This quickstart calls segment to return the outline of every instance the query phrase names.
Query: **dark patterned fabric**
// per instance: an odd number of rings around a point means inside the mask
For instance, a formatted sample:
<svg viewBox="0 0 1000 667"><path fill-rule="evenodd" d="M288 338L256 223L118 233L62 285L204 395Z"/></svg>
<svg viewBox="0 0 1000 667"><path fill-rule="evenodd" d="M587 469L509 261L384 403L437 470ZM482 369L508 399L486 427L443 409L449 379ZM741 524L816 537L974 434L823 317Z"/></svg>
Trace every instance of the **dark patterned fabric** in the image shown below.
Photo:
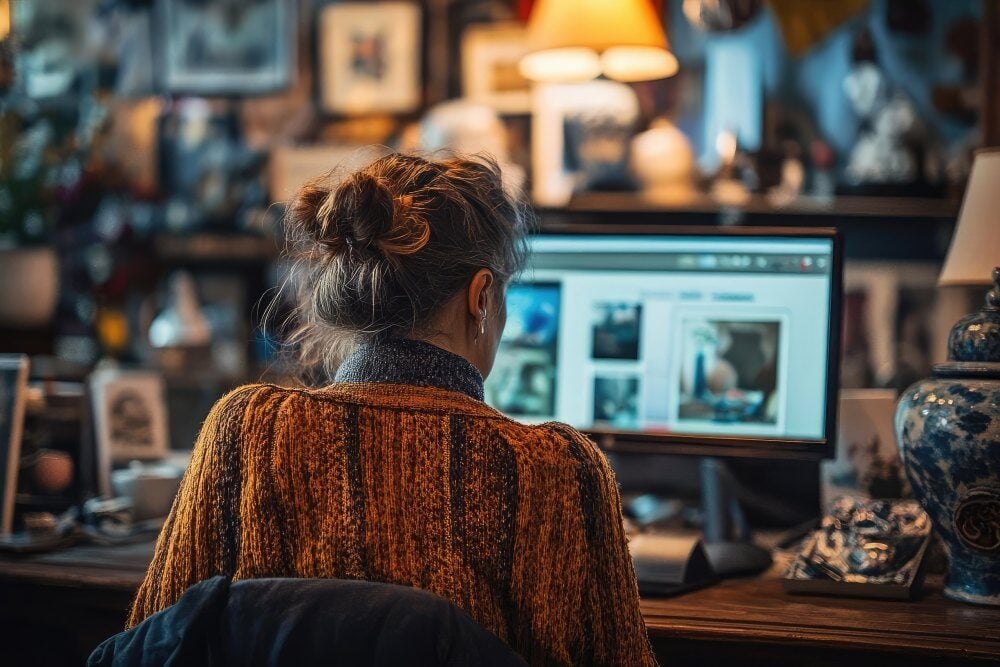
<svg viewBox="0 0 1000 667"><path fill-rule="evenodd" d="M388 383L437 388L458 392L480 401L484 399L484 381L479 371L466 359L426 342L406 339L395 339L376 343L362 345L341 366L334 381L341 383Z"/></svg>

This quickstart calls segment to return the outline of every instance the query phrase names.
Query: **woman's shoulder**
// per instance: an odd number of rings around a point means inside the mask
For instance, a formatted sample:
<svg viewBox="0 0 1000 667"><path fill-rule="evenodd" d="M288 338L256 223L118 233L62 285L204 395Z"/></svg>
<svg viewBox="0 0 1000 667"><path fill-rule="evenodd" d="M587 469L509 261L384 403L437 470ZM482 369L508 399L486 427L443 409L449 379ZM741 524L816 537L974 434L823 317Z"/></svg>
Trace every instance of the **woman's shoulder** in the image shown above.
<svg viewBox="0 0 1000 667"><path fill-rule="evenodd" d="M257 421L262 418L273 418L277 413L278 408L291 398L300 394L300 390L267 383L254 383L240 386L231 390L216 401L208 416L207 421L220 420L231 424L235 422L239 424L249 421Z"/></svg>
<svg viewBox="0 0 1000 667"><path fill-rule="evenodd" d="M512 437L507 439L519 456L528 461L543 464L561 464L589 469L598 469L602 472L610 470L605 457L595 442L575 428L567 424L559 422L548 422L537 424L525 424L513 421L513 427L509 433Z"/></svg>

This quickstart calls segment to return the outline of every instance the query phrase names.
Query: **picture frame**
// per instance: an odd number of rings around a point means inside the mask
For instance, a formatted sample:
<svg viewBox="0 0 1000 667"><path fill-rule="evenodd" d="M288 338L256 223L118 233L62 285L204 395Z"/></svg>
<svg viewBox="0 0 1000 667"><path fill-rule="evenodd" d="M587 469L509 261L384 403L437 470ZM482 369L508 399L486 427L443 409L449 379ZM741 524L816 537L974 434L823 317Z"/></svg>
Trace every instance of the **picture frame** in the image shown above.
<svg viewBox="0 0 1000 667"><path fill-rule="evenodd" d="M532 148L532 197L535 204L542 206L562 206L568 203L575 191L586 189L593 181L606 180L611 174L627 179L629 147L640 112L637 95L628 85L613 81L597 80L584 83L566 84L540 84L533 87L531 126Z"/></svg>
<svg viewBox="0 0 1000 667"><path fill-rule="evenodd" d="M89 384L94 420L99 492L106 496L111 496L110 473L113 465L126 463L132 460L163 460L170 450L164 379L154 371L100 369L91 374Z"/></svg>
<svg viewBox="0 0 1000 667"><path fill-rule="evenodd" d="M3 464L3 475L0 481L0 535L8 535L12 532L14 507L15 503L20 463L20 453L24 419L29 365L28 356L20 354L12 355L0 355L0 460Z"/></svg>
<svg viewBox="0 0 1000 667"><path fill-rule="evenodd" d="M214 96L237 96L260 95L280 91L291 85L295 69L295 55L296 3L283 0L157 0L156 15L162 34L158 49L159 77L163 88L172 93Z"/></svg>
<svg viewBox="0 0 1000 667"><path fill-rule="evenodd" d="M300 146L279 146L271 151L268 167L268 185L271 202L290 202L295 196L301 186L308 180L336 170L345 176L358 169L362 168L387 153L387 149L359 144L315 144Z"/></svg>
<svg viewBox="0 0 1000 667"><path fill-rule="evenodd" d="M520 24L513 21L493 24L476 24L469 27L462 36L461 55L462 77L462 92L464 97L488 105L501 114L514 115L531 113L531 83L518 72L518 63L526 51L526 29Z"/></svg>
<svg viewBox="0 0 1000 667"><path fill-rule="evenodd" d="M932 262L852 261L846 264L844 274L845 312L841 375L841 386L846 389L857 389L889 386L901 390L930 371L930 365L944 360L951 324L966 311L966 304L960 299L941 298L935 289L939 268Z"/></svg>
<svg viewBox="0 0 1000 667"><path fill-rule="evenodd" d="M417 3L400 1L374 3L347 2L328 5L319 12L319 64L320 106L327 114L356 115L372 113L407 113L417 110L421 103L421 9Z"/></svg>

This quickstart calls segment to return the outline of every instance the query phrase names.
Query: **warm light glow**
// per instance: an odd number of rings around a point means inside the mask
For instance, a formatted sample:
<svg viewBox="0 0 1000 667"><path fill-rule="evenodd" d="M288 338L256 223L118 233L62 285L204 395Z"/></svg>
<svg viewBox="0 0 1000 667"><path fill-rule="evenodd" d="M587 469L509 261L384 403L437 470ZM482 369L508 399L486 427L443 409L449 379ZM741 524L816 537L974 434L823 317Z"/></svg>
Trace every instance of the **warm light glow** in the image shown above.
<svg viewBox="0 0 1000 667"><path fill-rule="evenodd" d="M542 50L523 57L519 65L520 73L529 80L545 83L571 83L582 82L594 79L601 73L601 59L594 50L582 47L566 47Z"/></svg>
<svg viewBox="0 0 1000 667"><path fill-rule="evenodd" d="M0 40L6 39L10 32L11 24L11 9L10 0L0 0Z"/></svg>
<svg viewBox="0 0 1000 667"><path fill-rule="evenodd" d="M595 78L602 73L609 78L627 82L664 78L677 72L678 62L669 49L661 18L649 0L537 0L528 23L528 53L521 61L521 72L526 78L541 82L578 82Z"/></svg>
<svg viewBox="0 0 1000 667"><path fill-rule="evenodd" d="M609 78L624 82L634 82L667 78L677 73L679 67L676 57L666 49L651 47L626 46L608 48L601 56L601 68L604 74Z"/></svg>

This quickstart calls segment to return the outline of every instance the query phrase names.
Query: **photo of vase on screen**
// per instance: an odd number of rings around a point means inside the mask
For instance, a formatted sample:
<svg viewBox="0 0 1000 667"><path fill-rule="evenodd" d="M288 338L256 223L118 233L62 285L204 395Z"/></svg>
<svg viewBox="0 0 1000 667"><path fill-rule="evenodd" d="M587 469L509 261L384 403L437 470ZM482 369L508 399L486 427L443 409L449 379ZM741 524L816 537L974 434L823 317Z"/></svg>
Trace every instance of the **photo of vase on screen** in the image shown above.
<svg viewBox="0 0 1000 667"><path fill-rule="evenodd" d="M777 363L781 325L779 321L734 321L703 319L687 319L682 324L682 364L680 400L678 411L678 420L709 420L717 422L732 422L773 424L777 422L779 404Z"/></svg>

